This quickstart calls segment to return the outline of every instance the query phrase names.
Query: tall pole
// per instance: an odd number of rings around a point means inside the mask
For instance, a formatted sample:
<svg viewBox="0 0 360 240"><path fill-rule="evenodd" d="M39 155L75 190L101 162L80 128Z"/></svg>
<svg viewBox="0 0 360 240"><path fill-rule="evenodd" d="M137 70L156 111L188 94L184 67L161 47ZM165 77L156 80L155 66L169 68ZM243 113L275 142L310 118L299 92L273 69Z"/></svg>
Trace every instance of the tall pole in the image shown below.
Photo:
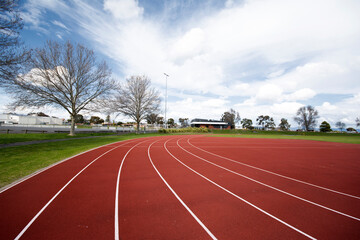
<svg viewBox="0 0 360 240"><path fill-rule="evenodd" d="M165 127L167 130L167 119L166 115L167 111L167 78L170 76L168 74L164 73L164 74L166 77L166 87L165 102Z"/></svg>

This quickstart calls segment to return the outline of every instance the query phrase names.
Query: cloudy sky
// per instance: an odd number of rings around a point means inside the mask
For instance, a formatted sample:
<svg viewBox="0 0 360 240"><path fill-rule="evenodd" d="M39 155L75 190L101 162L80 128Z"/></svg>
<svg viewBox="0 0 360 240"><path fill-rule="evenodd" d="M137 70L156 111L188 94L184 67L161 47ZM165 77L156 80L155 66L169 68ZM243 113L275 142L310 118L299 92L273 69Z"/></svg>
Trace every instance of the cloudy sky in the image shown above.
<svg viewBox="0 0 360 240"><path fill-rule="evenodd" d="M298 125L292 120L299 107L309 104L315 106L321 117L319 121L327 120L332 125L341 120L349 126L354 126L355 118L360 116L360 0L230 0L226 1L214 0L203 1L191 0L178 1L172 0L23 0L21 6L25 27L22 33L23 40L29 47L41 47L47 39L62 41L69 40L82 43L95 51L99 59L105 59L111 67L115 77L120 81L131 75L145 74L151 78L154 87L158 88L164 98L165 90L165 73L169 74L168 83L168 107L167 116L176 119L180 117L218 119L223 112L232 108L239 112L242 118L250 118L255 122L257 115L272 115L278 125L281 118L287 118L294 128ZM64 111L52 109L49 114L61 117L68 117ZM3 104L11 100L3 92L0 99Z"/></svg>

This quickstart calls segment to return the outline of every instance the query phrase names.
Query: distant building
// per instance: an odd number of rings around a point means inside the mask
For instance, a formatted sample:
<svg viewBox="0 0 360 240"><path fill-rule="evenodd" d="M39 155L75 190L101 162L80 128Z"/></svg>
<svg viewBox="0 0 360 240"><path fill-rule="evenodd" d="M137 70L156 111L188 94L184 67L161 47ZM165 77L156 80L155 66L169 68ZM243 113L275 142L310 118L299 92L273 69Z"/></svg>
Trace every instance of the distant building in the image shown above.
<svg viewBox="0 0 360 240"><path fill-rule="evenodd" d="M231 129L231 125L229 123L217 120L199 119L198 118L191 120L191 124L190 122L191 127L205 127L211 129Z"/></svg>
<svg viewBox="0 0 360 240"><path fill-rule="evenodd" d="M48 117L38 116L28 115L8 114L0 114L0 124L11 124L32 125L62 125L63 123L63 119L61 119L54 117Z"/></svg>

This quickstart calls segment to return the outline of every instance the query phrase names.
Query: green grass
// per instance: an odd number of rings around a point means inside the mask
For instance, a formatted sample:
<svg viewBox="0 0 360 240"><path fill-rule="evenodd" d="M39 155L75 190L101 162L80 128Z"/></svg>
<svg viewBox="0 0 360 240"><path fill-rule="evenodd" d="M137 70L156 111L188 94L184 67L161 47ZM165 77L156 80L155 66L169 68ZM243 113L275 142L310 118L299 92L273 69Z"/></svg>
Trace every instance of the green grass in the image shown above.
<svg viewBox="0 0 360 240"><path fill-rule="evenodd" d="M5 144L18 142L22 142L40 140L64 139L68 139L75 138L93 136L97 136L114 135L113 131L110 133L77 133L76 136L69 136L68 133L43 133L45 134L39 133L18 134L9 134L1 133L0 136L0 144Z"/></svg>
<svg viewBox="0 0 360 240"><path fill-rule="evenodd" d="M94 138L76 139L72 139L68 141L44 143L13 147L0 149L0 188L15 181L40 169L66 158L93 148L110 143L128 139L143 137L185 134L200 134L198 133L171 133L161 134L157 133L149 134L136 134L133 133L119 136L115 135L105 136ZM360 144L360 134L318 133L288 132L246 131L227 131L229 130L219 131L214 130L213 133L206 133L205 136L225 137L260 138L291 139L297 139L323 141ZM6 143L24 141L52 139L69 138L74 138L61 133L55 134L0 134L1 141ZM75 137L93 136L97 134L79 134Z"/></svg>
<svg viewBox="0 0 360 240"><path fill-rule="evenodd" d="M323 141L334 142L347 143L360 144L360 134L340 133L332 132L328 133L318 132L307 132L285 131L273 131L251 130L253 131L247 130L212 130L212 136L227 137L232 137L255 138L261 138L284 139L297 139L308 140Z"/></svg>
<svg viewBox="0 0 360 240"><path fill-rule="evenodd" d="M278 139L291 139L310 140L321 141L334 142L345 143L360 144L360 135L350 135L350 134L346 136L340 135L339 136L333 135L326 136L322 135L317 136L315 135L281 135L259 134L212 134L208 136L221 137L230 137L251 138L257 138Z"/></svg>
<svg viewBox="0 0 360 240"><path fill-rule="evenodd" d="M13 182L40 169L67 158L90 149L106 144L123 140L137 138L147 136L158 136L161 134L148 134L144 135L130 134L118 136L107 136L95 138L81 139L75 139L67 141L45 143L21 146L4 148L0 150L0 188Z"/></svg>

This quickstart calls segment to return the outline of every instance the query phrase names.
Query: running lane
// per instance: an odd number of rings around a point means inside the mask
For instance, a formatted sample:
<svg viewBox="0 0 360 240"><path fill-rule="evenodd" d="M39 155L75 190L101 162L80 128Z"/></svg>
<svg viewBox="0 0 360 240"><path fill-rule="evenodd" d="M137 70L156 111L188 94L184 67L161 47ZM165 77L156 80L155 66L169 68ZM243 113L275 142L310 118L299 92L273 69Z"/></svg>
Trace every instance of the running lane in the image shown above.
<svg viewBox="0 0 360 240"><path fill-rule="evenodd" d="M216 155L210 154L213 148L205 147L202 148L208 150L205 152L189 143L196 139L185 138L178 142L179 147L185 151L189 151L194 156L212 163L231 171L238 173L239 177L248 178L270 186L305 199L341 212L360 218L360 207L355 207L359 205L360 199L355 197L349 196L330 191L332 189L324 189L286 178L264 171L241 164L241 156L230 158L223 157L220 153ZM325 178L321 181L326 184L326 180L330 177L326 174L317 171L318 178ZM307 179L306 173L303 168L299 163L298 172L303 174L302 179ZM233 149L228 146L223 147L229 152L234 151L241 146L237 146L232 143ZM358 185L356 175L352 180L351 187L355 188ZM268 166L263 165L264 170L265 169L271 168L272 160L268 160ZM242 148L242 154L246 154L247 148ZM263 159L263 155L258 155L258 159ZM256 159L250 165L256 165ZM203 138L203 146L205 146L206 142ZM215 148L221 148L218 144ZM341 176L337 181L341 182ZM209 145L212 143L212 139L208 139L211 141ZM276 148L276 144L272 146ZM349 175L351 173L343 173ZM333 178L328 180L333 181Z"/></svg>
<svg viewBox="0 0 360 240"><path fill-rule="evenodd" d="M350 144L300 140L266 139L230 138L213 138L200 137L191 139L189 142L195 146L219 155L247 164L297 179L336 190L351 194L356 196L360 196L360 166L359 161L360 149L360 145L356 144Z"/></svg>
<svg viewBox="0 0 360 240"><path fill-rule="evenodd" d="M117 173L115 168L120 164L121 157L127 149L141 140L138 139L120 142L104 146L81 154L44 171L24 181L5 191L0 194L0 239L14 239L26 226L41 209L77 174L88 165L86 169L74 179L44 211L34 222L24 234L23 239L82 239L88 239L92 236L99 236L93 233L107 225L111 231L105 231L103 235L109 234L113 237L113 211L108 214L108 209L109 203L113 209L116 175L114 181L114 174Z"/></svg>
<svg viewBox="0 0 360 240"><path fill-rule="evenodd" d="M168 153L175 152L181 154L182 150L176 145L177 138L165 143L160 142L156 143L150 148L150 153L155 165L164 178L202 222L218 239L308 239L305 233L299 231L296 227L287 225L279 219L275 220L276 216L271 216L250 205L206 180L177 161L175 157ZM186 156L181 156L181 161L185 157L186 160L204 168L203 170L212 174L217 170L212 169L190 156ZM247 188L250 194L252 192Z"/></svg>
<svg viewBox="0 0 360 240"><path fill-rule="evenodd" d="M194 154L194 149L185 145L186 141L181 141L184 149L180 151L176 148L168 148L176 157L195 170L222 186L243 197L252 203L273 214L293 225L298 227L311 235L318 238L335 239L343 238L348 239L358 239L360 235L359 229L360 225L359 218L358 220L343 216L338 214L308 203L304 201L290 196L240 176L213 165L203 160L209 160L216 163L216 159L212 159L208 156L202 156L202 160L183 150L191 150ZM359 200L342 196L340 197L349 199L355 203L347 207L351 215L359 211ZM202 139L202 145L206 147L206 140L211 138ZM271 179L266 179L268 185L277 185L268 180ZM226 147L228 152L232 151L232 148ZM262 176L255 176L259 179L264 180ZM246 175L246 171L242 169L241 173ZM217 164L223 165L220 159ZM297 188L303 187L303 185L298 184ZM329 198L328 202L334 201ZM229 169L232 166L225 166ZM211 152L211 148L206 148ZM341 203L346 204L346 200ZM332 196L337 198L337 195Z"/></svg>
<svg viewBox="0 0 360 240"><path fill-rule="evenodd" d="M152 142L150 156L155 162L159 161L158 157L167 159L168 155L162 151L160 155L157 153L163 148L162 145L168 138L162 138L161 140L153 141L149 141L140 145L135 149L131 151L125 160L121 171L119 189L119 239L210 239L208 235L176 198L156 172L151 163L148 155L148 151Z"/></svg>

